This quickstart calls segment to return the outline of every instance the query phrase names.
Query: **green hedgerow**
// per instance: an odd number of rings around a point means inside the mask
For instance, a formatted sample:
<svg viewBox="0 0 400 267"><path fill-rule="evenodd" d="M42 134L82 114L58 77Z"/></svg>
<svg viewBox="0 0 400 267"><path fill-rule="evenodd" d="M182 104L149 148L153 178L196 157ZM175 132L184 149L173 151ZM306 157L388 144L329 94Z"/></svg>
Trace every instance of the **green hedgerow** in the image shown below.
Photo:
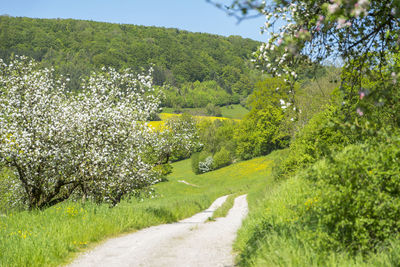
<svg viewBox="0 0 400 267"><path fill-rule="evenodd" d="M284 176L288 176L303 168L332 153L341 149L352 142L351 137L344 129L340 128L340 124L335 121L341 119L340 109L335 106L329 106L327 109L318 114L316 114L302 130L298 134L292 143L291 143L287 157L281 163L277 172L277 178Z"/></svg>
<svg viewBox="0 0 400 267"><path fill-rule="evenodd" d="M331 158L326 158L313 165L305 175L315 183L317 188L315 201L310 206L309 212L312 221L317 221L319 230L329 235L328 247L341 248L351 252L371 252L386 241L400 233L400 142L393 140L388 143L371 143L348 146Z"/></svg>

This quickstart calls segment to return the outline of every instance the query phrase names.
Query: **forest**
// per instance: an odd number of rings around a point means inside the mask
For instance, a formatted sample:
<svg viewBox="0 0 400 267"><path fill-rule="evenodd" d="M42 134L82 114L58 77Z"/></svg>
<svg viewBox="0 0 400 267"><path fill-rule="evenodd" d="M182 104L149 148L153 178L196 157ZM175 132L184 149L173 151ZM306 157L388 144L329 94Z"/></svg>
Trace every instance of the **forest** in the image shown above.
<svg viewBox="0 0 400 267"><path fill-rule="evenodd" d="M194 33L177 29L106 23L67 19L35 19L23 17L0 16L0 58L7 60L12 55L25 55L41 63L43 67L54 68L57 75L63 75L69 79L68 88L78 90L82 78L89 76L92 71L98 70L105 66L114 68L119 70L129 68L136 72L154 66L153 81L156 86L168 85L165 90L166 97L161 106L173 108L205 108L208 102L218 106L233 104L238 104L250 94L260 74L257 70L248 63L259 42L237 36L224 37L205 33Z"/></svg>

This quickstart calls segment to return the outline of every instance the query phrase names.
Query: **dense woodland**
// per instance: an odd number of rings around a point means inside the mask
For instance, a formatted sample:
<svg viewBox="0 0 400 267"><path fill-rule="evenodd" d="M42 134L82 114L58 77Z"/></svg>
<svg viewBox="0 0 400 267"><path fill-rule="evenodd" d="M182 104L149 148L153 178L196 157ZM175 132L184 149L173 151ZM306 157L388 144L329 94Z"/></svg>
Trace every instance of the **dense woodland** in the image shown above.
<svg viewBox="0 0 400 267"><path fill-rule="evenodd" d="M55 68L56 72L69 78L68 88L78 90L82 78L104 66L119 69L131 68L135 72L154 66L153 78L154 84L159 86L167 84L166 97L163 106L181 108L205 107L208 102L218 106L241 102L252 90L254 83L261 72L254 70L248 62L252 54L259 46L259 42L237 36L224 37L205 33L194 33L177 29L106 23L68 19L35 19L23 17L16 17L0 16L0 58L7 59L12 55L24 55L41 62L44 67Z"/></svg>

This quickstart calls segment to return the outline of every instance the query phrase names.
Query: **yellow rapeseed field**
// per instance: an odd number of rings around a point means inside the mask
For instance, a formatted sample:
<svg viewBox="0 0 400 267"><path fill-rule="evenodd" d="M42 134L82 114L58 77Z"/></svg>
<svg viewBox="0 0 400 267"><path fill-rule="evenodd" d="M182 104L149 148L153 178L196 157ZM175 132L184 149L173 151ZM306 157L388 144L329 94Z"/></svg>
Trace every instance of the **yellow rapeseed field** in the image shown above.
<svg viewBox="0 0 400 267"><path fill-rule="evenodd" d="M148 122L148 126L154 129L160 130L161 129L162 129L164 124L166 120L174 117L178 117L182 115L181 114L165 113L160 113L159 116L161 119L161 121L154 121ZM239 122L241 120L237 119L232 119L224 117L203 116L202 116L195 116L193 117L197 120L209 120L213 121L218 120L231 120Z"/></svg>

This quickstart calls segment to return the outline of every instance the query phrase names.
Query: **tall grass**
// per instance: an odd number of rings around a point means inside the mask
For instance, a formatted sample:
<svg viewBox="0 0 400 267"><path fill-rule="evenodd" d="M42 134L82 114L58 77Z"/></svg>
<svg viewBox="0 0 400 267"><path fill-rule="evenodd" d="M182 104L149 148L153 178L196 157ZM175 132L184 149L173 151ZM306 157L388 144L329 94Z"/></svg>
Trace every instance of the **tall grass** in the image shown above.
<svg viewBox="0 0 400 267"><path fill-rule="evenodd" d="M238 192L244 192L254 187L261 187L267 182L265 178L266 174L270 169L271 161L267 156L247 161L238 163L216 171L200 175L192 174L190 160L173 163L174 171L168 178L169 182L164 182L155 186L155 197L141 200L135 199L122 201L117 207L110 208L106 205L97 205L89 202L83 203L68 201L42 211L32 211L12 212L0 216L0 266L54 266L67 263L73 258L76 253L89 248L95 244L107 238L157 224L173 222L192 215L208 207L218 196ZM195 186L191 186L181 182L183 180Z"/></svg>
<svg viewBox="0 0 400 267"><path fill-rule="evenodd" d="M313 232L313 226L309 221L305 222L302 218L305 209L314 202L310 199L312 187L309 182L300 176L296 176L276 183L270 182L269 186L259 189L253 188L248 195L250 210L249 215L244 222L234 246L239 253L237 260L238 266L365 266L399 266L400 260L400 240L392 240L386 248L370 254L353 256L345 251L330 251L318 249L313 241L317 240L319 232ZM269 177L268 181L273 181L273 177ZM279 157L283 153L274 155Z"/></svg>

